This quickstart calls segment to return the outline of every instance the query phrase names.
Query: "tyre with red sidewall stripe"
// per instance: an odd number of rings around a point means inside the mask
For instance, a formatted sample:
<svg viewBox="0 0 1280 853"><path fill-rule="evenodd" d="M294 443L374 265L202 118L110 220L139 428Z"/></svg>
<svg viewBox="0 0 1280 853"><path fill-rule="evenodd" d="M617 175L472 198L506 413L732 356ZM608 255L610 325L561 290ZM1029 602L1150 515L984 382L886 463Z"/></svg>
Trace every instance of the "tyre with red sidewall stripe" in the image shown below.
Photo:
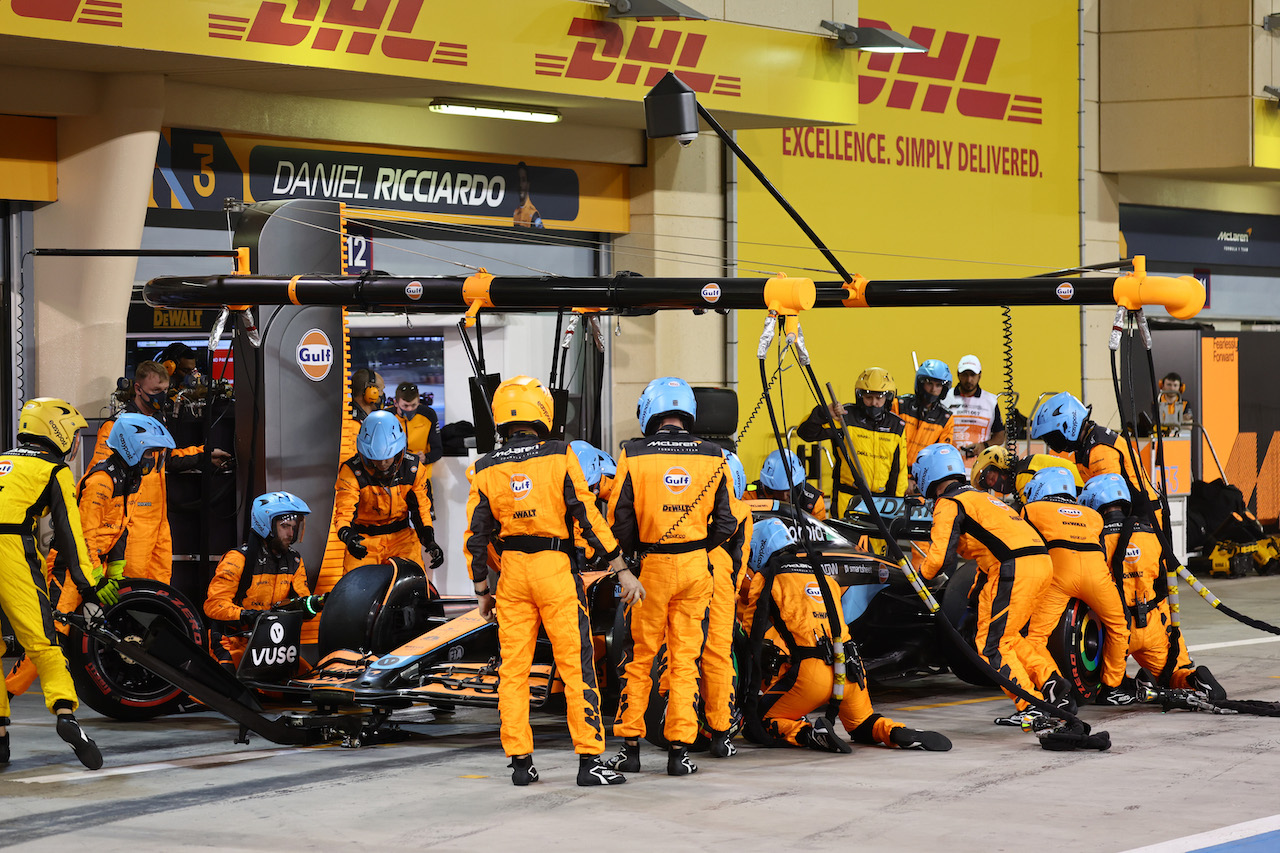
<svg viewBox="0 0 1280 853"><path fill-rule="evenodd" d="M183 691L97 640L73 629L65 639L69 668L80 700L98 713L123 721L140 721L175 712L190 701ZM105 628L123 638L141 638L146 632L146 626L154 618L165 619L192 641L207 650L209 639L197 607L178 590L154 580L126 578L120 582L118 603L104 609Z"/></svg>

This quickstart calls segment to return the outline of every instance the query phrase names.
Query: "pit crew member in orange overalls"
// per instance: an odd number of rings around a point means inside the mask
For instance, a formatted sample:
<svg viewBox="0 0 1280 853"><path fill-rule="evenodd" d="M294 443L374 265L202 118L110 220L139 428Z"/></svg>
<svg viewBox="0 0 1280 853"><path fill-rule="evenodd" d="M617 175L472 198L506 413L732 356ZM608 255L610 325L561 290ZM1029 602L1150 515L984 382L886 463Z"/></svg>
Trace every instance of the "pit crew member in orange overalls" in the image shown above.
<svg viewBox="0 0 1280 853"><path fill-rule="evenodd" d="M1032 696L1041 696L1028 670L1055 671L1055 666L1046 648L1030 643L1021 633L1028 623L1038 599L1052 579L1053 565L1041 535L1005 503L967 484L962 453L950 444L937 443L923 449L912 467L912 475L925 498L935 498L930 547L919 572L926 580L954 567L957 556L977 561L978 604L976 650L992 667ZM1044 714L1006 690L1017 706L1016 719L1006 718L1010 724L1021 725L1024 717L1042 718ZM1059 700L1070 709L1070 695Z"/></svg>
<svg viewBox="0 0 1280 853"><path fill-rule="evenodd" d="M780 519L767 518L754 525L749 560L754 573L743 614L744 627L750 633L757 618L763 618L762 606L768 610L770 623L763 637L785 661L760 700L764 728L772 737L787 744L836 753L850 754L853 748L838 736L824 717L812 723L805 717L831 700L834 682L832 624L811 564L796 555L792 532ZM944 751L951 749L950 739L936 732L910 729L873 711L860 661L853 654L839 710L839 718L853 742ZM833 578L823 575L833 602L840 601L840 590ZM841 642L850 643L850 634L842 613L837 613Z"/></svg>
<svg viewBox="0 0 1280 853"><path fill-rule="evenodd" d="M498 696L503 748L511 760L513 785L523 786L540 780L532 759L532 733L529 723L529 674L540 626L545 629L564 686L569 730L579 757L577 784L584 787L625 783L625 777L603 765L598 757L606 747L593 659L591 629L583 585L573 566L576 531L592 553L606 556L622 587L622 600L630 602L644 598L644 588L620 559L617 543L596 506L576 456L566 442L547 439L553 420L553 398L536 378L518 376L501 383L494 393L492 407L495 424L504 437L503 446L477 460L466 509L469 526L464 551L482 616L497 619L500 651ZM500 571L496 591L489 588L489 546L500 554Z"/></svg>
<svg viewBox="0 0 1280 853"><path fill-rule="evenodd" d="M179 448L171 446L173 452L157 457L157 464L144 475L137 490L129 499L128 515L129 535L127 543L126 570L129 577L146 578L167 583L171 580L173 560L172 540L168 516L166 471L176 473L199 467L204 446L198 445ZM138 365L135 372L133 398L122 408L122 413L134 413L152 417L164 424L170 379L169 371L157 362L148 361ZM107 419L99 429L97 442L88 468L107 459L111 451L106 443L115 419ZM222 467L231 457L226 450L213 448L208 456L215 467Z"/></svg>
<svg viewBox="0 0 1280 853"><path fill-rule="evenodd" d="M1125 705L1134 701L1134 694L1123 687L1129 630L1122 601L1107 564L1101 542L1103 521L1097 512L1076 502L1076 489L1072 471L1059 467L1049 467L1037 472L1025 488L1023 515L1044 539L1053 563L1053 579L1040 597L1029 623L1027 638L1030 643L1045 645L1071 599L1077 598L1086 603L1106 628L1101 674L1101 689L1095 698L1096 704ZM1032 672L1046 699L1053 704L1060 690L1070 690L1069 686L1055 668L1052 674Z"/></svg>
<svg viewBox="0 0 1280 853"><path fill-rule="evenodd" d="M324 596L311 594L301 556L293 547L302 541L309 508L301 499L288 492L278 491L262 495L254 500L251 511L251 531L247 542L223 556L210 583L203 609L206 615L232 627L251 629L260 617L277 605L292 599L300 599L300 608L307 618L313 618L322 608ZM248 643L248 637L223 635L213 650L215 658L234 672Z"/></svg>
<svg viewBox="0 0 1280 853"><path fill-rule="evenodd" d="M80 450L80 431L88 426L82 415L66 401L56 398L35 398L25 403L19 413L18 447L0 455L0 605L33 670L39 675L47 709L56 716L56 731L86 767L95 770L102 766L102 756L95 742L84 733L74 715L79 701L55 632L48 586L37 546L37 518L50 514L55 543L68 557L68 584L79 588L88 600L115 603L115 582L102 577L90 562L82 533L78 508L72 497L72 476L65 462ZM10 693L0 688L0 767L10 762ZM0 658L7 647L0 637Z"/></svg>
<svg viewBox="0 0 1280 853"><path fill-rule="evenodd" d="M633 645L626 655L619 710L613 731L625 741L609 765L623 771L639 771L639 738L645 736L645 715L652 685L651 668L661 644L667 644L669 689L664 733L669 745L667 774L682 777L698 770L688 756L688 746L697 738L698 662L706 635L706 625L713 588L709 554L740 527L730 499L731 478L720 446L688 434L697 413L692 389L682 378L664 377L651 381L639 398L638 419L645 437L625 443L609 505L610 522L628 560L639 559L647 598L628 607L625 617Z"/></svg>
<svg viewBox="0 0 1280 853"><path fill-rule="evenodd" d="M1091 409L1069 392L1061 392L1045 400L1037 409L1030 425L1030 437L1044 441L1049 448L1058 453L1071 452L1084 482L1101 474L1112 473L1121 475L1127 481L1134 506L1140 509L1143 502L1147 505L1144 513L1158 525L1162 514L1158 511L1158 494L1147 481L1146 472L1135 469L1121 438L1117 433L1090 420ZM1137 500L1145 494L1145 501Z"/></svg>
<svg viewBox="0 0 1280 853"><path fill-rule="evenodd" d="M924 447L936 443L954 444L954 430L951 413L942 401L951 387L951 373L947 364L939 359L929 358L920 364L915 375L915 394L902 396L896 400L894 410L904 421L905 456L906 464L910 466Z"/></svg>
<svg viewBox="0 0 1280 853"><path fill-rule="evenodd" d="M1088 480L1081 495L1081 503L1101 513L1104 525L1102 531L1106 558L1113 574L1122 578L1124 601L1130 621L1128 652L1155 680L1162 677L1167 666L1171 643L1171 619L1167 580L1161 564L1161 543L1156 531L1146 520L1130 515L1130 492L1127 482L1118 474L1103 474ZM1183 638L1179 632L1176 650L1176 659L1169 677L1169 687L1202 690L1213 700L1226 699L1228 694L1206 666L1196 666L1191 659Z"/></svg>
<svg viewBox="0 0 1280 853"><path fill-rule="evenodd" d="M357 453L340 466L335 489L334 518L338 526L337 538L345 545L344 574L361 565L386 563L391 557L401 557L419 563L422 549L426 549L432 570L443 564L443 552L435 541L431 518L431 507L426 470L413 455L406 455L406 437L398 419L391 412L379 410L368 414L361 424L356 442Z"/></svg>
<svg viewBox="0 0 1280 853"><path fill-rule="evenodd" d="M709 613L706 639L700 661L700 689L703 701L705 719L710 730L710 753L714 758L727 758L737 753L733 740L736 706L734 692L735 669L732 657L733 636L736 617L738 584L752 531L752 512L743 499L746 492L746 473L739 456L726 450L724 454L731 477L733 511L740 525L728 540L709 552L713 579L713 590Z"/></svg>
<svg viewBox="0 0 1280 853"><path fill-rule="evenodd" d="M766 458L762 466L759 479L747 488L745 500L774 500L786 503L792 503L819 520L828 518L824 495L805 480L806 473L802 462L794 452L790 451L774 450Z"/></svg>

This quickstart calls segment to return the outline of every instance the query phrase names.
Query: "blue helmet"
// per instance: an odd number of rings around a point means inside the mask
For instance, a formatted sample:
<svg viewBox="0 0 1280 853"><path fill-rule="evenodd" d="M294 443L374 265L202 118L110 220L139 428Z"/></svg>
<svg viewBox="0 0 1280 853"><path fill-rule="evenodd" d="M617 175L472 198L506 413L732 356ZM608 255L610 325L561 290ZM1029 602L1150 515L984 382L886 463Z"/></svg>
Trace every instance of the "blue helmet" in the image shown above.
<svg viewBox="0 0 1280 853"><path fill-rule="evenodd" d="M309 506L298 497L288 492L277 491L264 494L254 500L251 512L251 529L265 540L274 533L274 523L281 515L296 514L310 514Z"/></svg>
<svg viewBox="0 0 1280 853"><path fill-rule="evenodd" d="M377 461L391 459L404 452L407 446L406 434L398 418L390 411L380 410L370 413L364 420L358 433L356 443L357 451L366 461Z"/></svg>
<svg viewBox="0 0 1280 853"><path fill-rule="evenodd" d="M742 499L747 487L747 478L745 469L739 457L734 453L725 449L723 453L732 477L732 482L735 496L739 499Z"/></svg>
<svg viewBox="0 0 1280 853"><path fill-rule="evenodd" d="M923 380L931 379L943 382L944 387L941 393L935 399L945 397L952 385L952 377L950 369L946 363L939 359L930 358L922 362L916 371L915 392L918 398L924 398L930 397L933 395L926 395L923 390Z"/></svg>
<svg viewBox="0 0 1280 853"><path fill-rule="evenodd" d="M747 565L754 571L760 571L775 553L795 544L795 539L792 529L778 518L766 518L754 524Z"/></svg>
<svg viewBox="0 0 1280 853"><path fill-rule="evenodd" d="M663 377L650 381L640 396L637 407L637 415L642 432L646 435L652 434L651 423L662 415L679 414L688 430L692 427L696 414L696 401L692 389L686 381L677 377Z"/></svg>
<svg viewBox="0 0 1280 853"><path fill-rule="evenodd" d="M775 450L768 455L763 463L760 475L760 483L770 490L785 492L794 487L805 484L806 473L803 464L797 455L792 451Z"/></svg>
<svg viewBox="0 0 1280 853"><path fill-rule="evenodd" d="M579 462L589 486L594 487L599 484L603 475L612 476L616 474L617 467L615 462L611 456L585 441L581 440L575 440L569 443Z"/></svg>
<svg viewBox="0 0 1280 853"><path fill-rule="evenodd" d="M921 494L931 498L930 488L944 479L957 477L964 481L966 474L962 453L955 447L945 443L935 443L922 449L911 467L911 473Z"/></svg>
<svg viewBox="0 0 1280 853"><path fill-rule="evenodd" d="M1114 503L1121 502L1126 503L1126 510L1131 503L1131 496L1129 487L1125 479L1120 475L1112 473L1099 475L1092 478L1087 482L1080 496L1080 502L1090 508L1100 512L1104 507Z"/></svg>
<svg viewBox="0 0 1280 853"><path fill-rule="evenodd" d="M118 416L107 438L107 446L121 456L127 466L132 468L140 463L148 450L157 449L173 449L175 445L174 439L166 427L159 421L153 417L136 413L125 413Z"/></svg>
<svg viewBox="0 0 1280 853"><path fill-rule="evenodd" d="M1058 452L1063 452L1075 444L1080 437L1083 425L1090 415L1091 407L1087 407L1073 395L1067 392L1060 392L1045 400L1036 410L1030 426L1030 436L1034 439L1043 439L1050 448Z"/></svg>
<svg viewBox="0 0 1280 853"><path fill-rule="evenodd" d="M1043 468L1036 473L1023 489L1023 498L1025 503L1031 503L1044 500L1054 496L1064 496L1074 500L1077 496L1074 473L1064 468L1055 466Z"/></svg>

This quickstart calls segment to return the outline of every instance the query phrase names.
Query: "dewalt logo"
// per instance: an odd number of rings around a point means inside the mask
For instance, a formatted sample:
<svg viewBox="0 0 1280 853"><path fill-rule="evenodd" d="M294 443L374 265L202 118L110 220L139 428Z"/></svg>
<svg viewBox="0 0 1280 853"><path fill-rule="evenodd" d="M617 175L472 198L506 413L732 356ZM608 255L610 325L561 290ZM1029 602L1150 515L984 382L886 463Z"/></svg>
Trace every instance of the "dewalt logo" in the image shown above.
<svg viewBox="0 0 1280 853"><path fill-rule="evenodd" d="M331 52L342 50L349 54L370 55L375 50L388 58L466 67L468 60L468 45L412 36L425 0L295 0L291 3L263 0L251 18L215 13L208 13L209 37L261 44L291 47L304 46L313 50Z"/></svg>
<svg viewBox="0 0 1280 853"><path fill-rule="evenodd" d="M966 117L1035 124L1042 124L1042 97L995 91L987 86L1002 41L998 38L948 31L941 34L934 28L913 26L908 38L930 49L924 54L859 54L868 64L858 80L859 104L880 103L890 108L937 113L953 111ZM892 29L886 22L860 18L859 26Z"/></svg>
<svg viewBox="0 0 1280 853"><path fill-rule="evenodd" d="M579 38L570 55L536 53L534 58L535 74L590 81L606 81L652 87L668 72L673 72L685 83L699 93L741 97L741 78L697 70L707 39L706 34L685 32L681 30L639 25L630 36L615 22L574 17L570 23L567 35Z"/></svg>
<svg viewBox="0 0 1280 853"><path fill-rule="evenodd" d="M123 27L124 13L122 0L12 0L12 11L17 15L22 17L82 24L118 27Z"/></svg>

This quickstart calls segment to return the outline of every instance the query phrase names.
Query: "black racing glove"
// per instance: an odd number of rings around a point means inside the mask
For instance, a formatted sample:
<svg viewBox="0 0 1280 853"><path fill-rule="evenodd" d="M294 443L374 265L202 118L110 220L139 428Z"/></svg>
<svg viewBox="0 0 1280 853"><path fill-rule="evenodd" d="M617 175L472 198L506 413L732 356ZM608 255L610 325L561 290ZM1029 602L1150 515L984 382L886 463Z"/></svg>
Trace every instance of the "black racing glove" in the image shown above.
<svg viewBox="0 0 1280 853"><path fill-rule="evenodd" d="M424 546L427 554L429 556L431 569L436 569L443 565L445 559L443 550L439 544L433 540L430 544Z"/></svg>
<svg viewBox="0 0 1280 853"><path fill-rule="evenodd" d="M258 609L241 609L240 614L240 618L242 623L249 627L254 626L261 617L270 611Z"/></svg>
<svg viewBox="0 0 1280 853"><path fill-rule="evenodd" d="M344 543L349 553L357 559L364 559L368 554L368 548L362 544L363 536L357 533L350 527L344 527L339 530L338 537L340 541Z"/></svg>

